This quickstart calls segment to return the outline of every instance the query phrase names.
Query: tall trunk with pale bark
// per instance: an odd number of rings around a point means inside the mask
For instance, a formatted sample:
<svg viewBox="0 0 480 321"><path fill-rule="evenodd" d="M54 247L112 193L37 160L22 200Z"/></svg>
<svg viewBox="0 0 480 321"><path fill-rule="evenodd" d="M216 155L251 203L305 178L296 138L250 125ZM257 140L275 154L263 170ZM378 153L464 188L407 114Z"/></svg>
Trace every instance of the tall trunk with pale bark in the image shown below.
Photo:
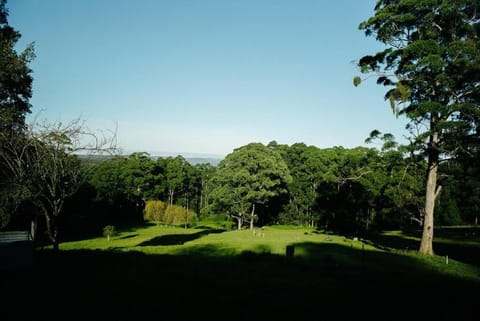
<svg viewBox="0 0 480 321"><path fill-rule="evenodd" d="M170 206L173 206L173 201L175 193L175 188L174 188L170 186L168 189L168 193L169 201Z"/></svg>
<svg viewBox="0 0 480 321"><path fill-rule="evenodd" d="M243 225L243 214L240 213L238 216L234 216L235 219L237 219L237 229L240 230L241 230L241 229Z"/></svg>
<svg viewBox="0 0 480 321"><path fill-rule="evenodd" d="M255 210L255 204L253 204L252 209L250 216L250 230L253 231L254 227Z"/></svg>
<svg viewBox="0 0 480 321"><path fill-rule="evenodd" d="M425 200L425 213L423 223L423 230L419 252L423 254L432 255L434 254L433 247L434 221L434 216L435 202L441 190L441 186L437 186L437 176L439 161L439 149L438 151L439 136L439 132L433 132L430 138L430 146L428 154L428 161L427 178ZM432 118L432 126L434 123L436 118Z"/></svg>

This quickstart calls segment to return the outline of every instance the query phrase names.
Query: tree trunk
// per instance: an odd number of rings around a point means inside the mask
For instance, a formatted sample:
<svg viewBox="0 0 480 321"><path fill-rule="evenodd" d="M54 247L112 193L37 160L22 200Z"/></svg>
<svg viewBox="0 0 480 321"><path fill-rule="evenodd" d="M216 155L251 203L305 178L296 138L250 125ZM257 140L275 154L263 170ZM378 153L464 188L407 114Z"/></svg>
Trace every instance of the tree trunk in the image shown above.
<svg viewBox="0 0 480 321"><path fill-rule="evenodd" d="M37 223L38 217L35 215L33 219L31 220L30 231L30 236L33 241L37 240L36 239Z"/></svg>
<svg viewBox="0 0 480 321"><path fill-rule="evenodd" d="M172 188L170 187L168 191L169 199L169 203L171 207L173 204L173 200L175 192L174 188Z"/></svg>
<svg viewBox="0 0 480 321"><path fill-rule="evenodd" d="M255 204L253 204L252 209L252 211L250 217L250 229L252 232L254 228L254 224L255 210Z"/></svg>
<svg viewBox="0 0 480 321"><path fill-rule="evenodd" d="M53 233L52 237L51 235L51 239L53 246L54 253L59 251L59 233L58 224L56 219L50 222L53 222L54 226L52 227Z"/></svg>
<svg viewBox="0 0 480 321"><path fill-rule="evenodd" d="M240 231L243 224L243 220L241 216L238 216L237 218L236 216L237 222L238 231L239 229Z"/></svg>
<svg viewBox="0 0 480 321"><path fill-rule="evenodd" d="M434 215L435 201L439 194L442 186L437 186L437 175L439 160L439 153L437 148L438 140L438 133L434 132L430 138L430 148L428 154L428 163L425 206L425 211L422 237L419 251L421 254L432 255L434 254L433 247L434 221Z"/></svg>
<svg viewBox="0 0 480 321"><path fill-rule="evenodd" d="M58 253L59 247L59 236L58 215L60 210L58 208L54 208L51 213L49 212L47 208L40 203L39 207L41 208L44 214L46 224L47 234L53 246L53 250Z"/></svg>

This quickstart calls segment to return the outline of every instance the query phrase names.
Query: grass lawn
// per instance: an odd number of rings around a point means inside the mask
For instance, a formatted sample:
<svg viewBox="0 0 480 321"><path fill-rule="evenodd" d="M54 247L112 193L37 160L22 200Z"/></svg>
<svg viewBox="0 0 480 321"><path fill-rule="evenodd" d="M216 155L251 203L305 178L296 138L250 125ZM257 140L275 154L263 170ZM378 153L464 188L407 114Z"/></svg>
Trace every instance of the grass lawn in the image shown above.
<svg viewBox="0 0 480 321"><path fill-rule="evenodd" d="M418 246L418 235L411 234L389 233L370 241L356 241L336 235L327 235L312 229L285 227L266 227L254 234L249 230L231 231L209 228L188 229L147 225L134 229L123 230L109 241L104 237L61 243L61 253L55 254L47 249L37 251L34 264L15 270L4 271L3 292L8 293L2 320L46 320L99 319L221 320L272 320L276 319L311 320L330 318L343 319L351 316L373 319L415 319L426 316L463 320L467 320L479 315L480 269L474 258L466 263L451 253L447 265L446 256L423 257L408 249L406 244ZM467 248L465 253L472 253L478 257L480 247L477 238L466 240L463 247L461 239L446 235L441 240L450 246L449 250ZM294 256L286 256L286 246L294 246ZM424 309L427 300L432 302L430 311Z"/></svg>

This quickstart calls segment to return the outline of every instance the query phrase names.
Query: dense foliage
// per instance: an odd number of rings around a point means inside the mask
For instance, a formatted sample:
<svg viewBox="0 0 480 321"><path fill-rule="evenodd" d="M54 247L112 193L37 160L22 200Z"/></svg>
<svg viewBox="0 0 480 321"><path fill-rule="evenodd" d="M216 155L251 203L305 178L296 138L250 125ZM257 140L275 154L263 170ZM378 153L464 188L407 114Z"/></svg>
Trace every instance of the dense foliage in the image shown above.
<svg viewBox="0 0 480 321"><path fill-rule="evenodd" d="M192 213L188 223L193 224L196 219L204 220L225 218L235 223L235 228L241 226L275 224L289 224L339 230L346 233L359 234L394 228L419 228L422 222L424 195L424 175L427 165L419 156L410 153L408 149L397 147L390 135L376 134L383 145L381 149L361 147L349 149L337 147L323 149L299 143L288 146L273 142L265 146L259 143L253 143L236 149L216 166L205 164L192 165L183 157L154 158L145 153L140 153L103 159L88 165L89 179L83 190L72 202L69 207L79 215L89 215L98 220L114 219L140 222L145 219L162 224L184 225L186 221L167 214L167 208L177 208L179 218L184 213ZM446 188L437 201L438 220L443 225L474 223L477 218L478 206L471 195L478 195L478 164L472 163L468 169L457 161L443 163L448 174L442 180Z"/></svg>

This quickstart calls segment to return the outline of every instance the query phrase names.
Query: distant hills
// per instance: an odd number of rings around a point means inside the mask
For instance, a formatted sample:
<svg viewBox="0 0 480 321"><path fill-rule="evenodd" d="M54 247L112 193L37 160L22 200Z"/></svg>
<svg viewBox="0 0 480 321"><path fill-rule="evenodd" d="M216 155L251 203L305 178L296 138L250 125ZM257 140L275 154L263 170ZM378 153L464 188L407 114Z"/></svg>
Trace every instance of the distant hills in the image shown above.
<svg viewBox="0 0 480 321"><path fill-rule="evenodd" d="M218 163L225 157L221 155L211 154L194 153L184 152L167 152L147 151L154 159L180 156L184 157L191 165L194 165L204 163L208 163L214 166L218 165Z"/></svg>
<svg viewBox="0 0 480 321"><path fill-rule="evenodd" d="M218 158L205 158L197 157L195 158L186 158L187 161L192 165L200 164L204 163L208 163L214 166L217 166L218 164L222 159Z"/></svg>
<svg viewBox="0 0 480 321"><path fill-rule="evenodd" d="M218 164L222 159L223 158L207 157L186 157L182 155L181 156L183 157L192 165L200 164L204 163L208 163L214 166L218 165ZM180 155L172 155L170 156L150 156L154 159L160 158L175 157Z"/></svg>
<svg viewBox="0 0 480 321"><path fill-rule="evenodd" d="M214 166L217 166L219 162L224 158L218 155L197 156L186 154L187 156L180 154L175 154L173 153L169 154L165 154L159 155L154 155L150 154L150 158L154 159L172 157L181 156L185 158L191 165L195 165L199 164L206 163L210 164ZM93 155L89 156L85 155L78 155L80 159L89 160L94 162L106 160L110 159L113 156L109 155ZM131 154L130 153L128 154L121 154L126 157Z"/></svg>

